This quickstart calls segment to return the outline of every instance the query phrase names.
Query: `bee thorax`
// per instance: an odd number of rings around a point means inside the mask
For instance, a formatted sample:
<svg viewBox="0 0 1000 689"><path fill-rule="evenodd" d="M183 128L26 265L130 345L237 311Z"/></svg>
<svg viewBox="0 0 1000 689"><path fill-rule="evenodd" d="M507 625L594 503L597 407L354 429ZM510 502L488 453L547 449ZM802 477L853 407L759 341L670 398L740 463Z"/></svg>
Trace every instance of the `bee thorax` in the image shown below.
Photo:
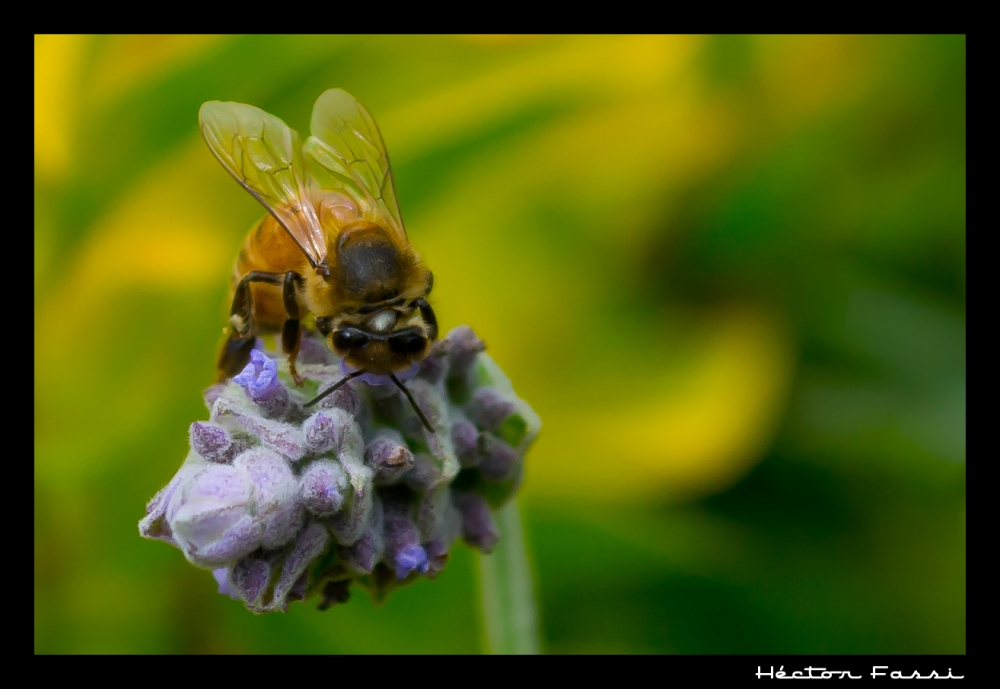
<svg viewBox="0 0 1000 689"><path fill-rule="evenodd" d="M337 266L337 278L341 288L350 299L372 303L392 299L399 295L405 284L406 262L385 229L370 223L361 223L356 227L345 230L338 238L336 253Z"/></svg>
<svg viewBox="0 0 1000 689"><path fill-rule="evenodd" d="M373 315L367 322L367 326L372 332L380 333L389 332L397 322L397 314L391 310L382 310Z"/></svg>

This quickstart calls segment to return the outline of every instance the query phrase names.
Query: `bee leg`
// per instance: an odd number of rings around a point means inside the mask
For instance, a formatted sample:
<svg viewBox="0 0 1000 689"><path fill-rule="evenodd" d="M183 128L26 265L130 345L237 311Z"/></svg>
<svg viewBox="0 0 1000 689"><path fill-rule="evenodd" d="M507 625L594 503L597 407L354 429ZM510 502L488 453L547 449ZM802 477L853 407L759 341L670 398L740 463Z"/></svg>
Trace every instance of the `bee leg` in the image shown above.
<svg viewBox="0 0 1000 689"><path fill-rule="evenodd" d="M254 347L256 339L255 337L241 338L231 332L224 345L217 364L218 375L217 382L221 382L240 373L250 360L250 354Z"/></svg>
<svg viewBox="0 0 1000 689"><path fill-rule="evenodd" d="M289 372L297 386L303 385L304 379L298 374L295 364L301 340L301 335L300 320L288 318L283 324L282 339L283 350L288 356L288 360Z"/></svg>
<svg viewBox="0 0 1000 689"><path fill-rule="evenodd" d="M230 324L229 335L220 354L217 366L219 381L236 376L250 362L250 353L255 345L256 337L253 321L253 312L249 286L251 282L263 282L281 286L283 278L281 274L270 273L259 271L252 271L241 278L235 290L230 313Z"/></svg>
<svg viewBox="0 0 1000 689"><path fill-rule="evenodd" d="M297 297L298 290L302 285L302 277L294 271L287 271L283 279L283 299L286 312L288 317L283 325L282 336L283 351L288 355L289 372L297 386L303 385L304 381L297 371L295 364L301 341L300 314Z"/></svg>
<svg viewBox="0 0 1000 689"><path fill-rule="evenodd" d="M438 325L435 313L427 301L423 298L419 298L412 303L418 307L424 320L427 325L427 337L432 341L437 339L438 331Z"/></svg>

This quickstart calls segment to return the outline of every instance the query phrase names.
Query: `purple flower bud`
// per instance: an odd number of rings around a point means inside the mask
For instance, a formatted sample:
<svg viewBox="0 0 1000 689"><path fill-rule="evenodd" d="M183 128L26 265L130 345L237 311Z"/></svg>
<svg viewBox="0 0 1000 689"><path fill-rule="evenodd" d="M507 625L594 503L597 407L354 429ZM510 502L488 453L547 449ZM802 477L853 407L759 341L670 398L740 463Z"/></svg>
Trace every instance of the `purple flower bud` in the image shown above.
<svg viewBox="0 0 1000 689"><path fill-rule="evenodd" d="M416 505L416 524L418 528L421 542L428 541L439 534L450 510L454 513L454 508L451 504L450 489L446 484L426 491L420 495Z"/></svg>
<svg viewBox="0 0 1000 689"><path fill-rule="evenodd" d="M373 500L372 510L367 528L359 540L352 545L343 549L342 556L345 565L350 571L360 574L368 574L383 557L385 548L383 532L384 526L384 514L382 501L376 496Z"/></svg>
<svg viewBox="0 0 1000 689"><path fill-rule="evenodd" d="M447 345L449 364L448 378L458 378L466 375L477 355L485 350L485 343L467 326L458 326L450 331L443 340Z"/></svg>
<svg viewBox="0 0 1000 689"><path fill-rule="evenodd" d="M297 502L299 485L287 461L278 454L263 447L257 447L246 451L234 460L234 467L245 472L251 481L254 489L255 522L260 530L262 545L266 548L277 548L291 540L301 527L304 518L303 509Z"/></svg>
<svg viewBox="0 0 1000 689"><path fill-rule="evenodd" d="M196 564L209 567L214 567L231 562L245 554L248 549L255 548L259 540L259 531L252 517L244 514L221 538L197 550L192 550L189 559Z"/></svg>
<svg viewBox="0 0 1000 689"><path fill-rule="evenodd" d="M448 549L462 535L462 517L455 505L449 490L449 498L446 504L443 517L438 523L438 530L429 538L424 540L439 541Z"/></svg>
<svg viewBox="0 0 1000 689"><path fill-rule="evenodd" d="M225 465L210 464L193 475L174 491L166 510L166 517L175 541L192 563L207 568L221 568L258 547L259 536L248 513L253 488L248 476L237 468Z"/></svg>
<svg viewBox="0 0 1000 689"><path fill-rule="evenodd" d="M407 583L406 581L397 579L395 571L385 560L377 564L370 575L366 579L365 585L376 602L383 601L391 591Z"/></svg>
<svg viewBox="0 0 1000 689"><path fill-rule="evenodd" d="M190 427L189 436L192 449L207 461L219 463L226 463L231 460L228 452L232 444L231 436L223 427L216 423L210 422L193 422Z"/></svg>
<svg viewBox="0 0 1000 689"><path fill-rule="evenodd" d="M350 580L329 581L325 584L321 594L321 600L316 609L322 611L327 609L333 605L346 603L350 597Z"/></svg>
<svg viewBox="0 0 1000 689"><path fill-rule="evenodd" d="M447 409L447 401L437 388L421 379L412 380L408 387L417 405L429 422L434 430L450 428L450 420ZM408 401L403 400L406 404L405 409L409 416L419 421L419 419ZM419 426L421 430L421 438L427 433L421 422ZM398 394L402 399L402 393Z"/></svg>
<svg viewBox="0 0 1000 689"><path fill-rule="evenodd" d="M250 555L239 560L232 567L230 578L234 592L248 605L256 605L270 582L272 568L272 563L267 559L262 558L257 555Z"/></svg>
<svg viewBox="0 0 1000 689"><path fill-rule="evenodd" d="M414 457L399 432L392 429L380 429L365 448L364 459L374 472L374 481L377 486L388 486L399 482L404 474L414 466Z"/></svg>
<svg viewBox="0 0 1000 689"><path fill-rule="evenodd" d="M245 419L244 424L247 430L258 436L262 444L282 454L292 461L299 461L306 453L306 448L302 431L290 425L265 419Z"/></svg>
<svg viewBox="0 0 1000 689"><path fill-rule="evenodd" d="M349 488L348 478L342 467L336 461L325 459L320 459L309 464L300 477L299 488L299 493L302 504L313 514L319 516L327 516L338 512L343 505L346 494Z"/></svg>
<svg viewBox="0 0 1000 689"><path fill-rule="evenodd" d="M425 428L410 402L397 387L377 386L369 388L373 413L384 422L399 428L407 438L422 441L425 433ZM423 378L411 378L406 385L416 404L429 422L432 428L436 428L447 425L446 401L433 385Z"/></svg>
<svg viewBox="0 0 1000 689"><path fill-rule="evenodd" d="M485 387L476 390L465 407L466 415L476 426L485 431L492 431L499 427L502 422L514 413L515 407L512 401L493 388Z"/></svg>
<svg viewBox="0 0 1000 689"><path fill-rule="evenodd" d="M409 407L407 400L394 388L372 387L370 394L373 414L385 421L395 424L406 416L404 407Z"/></svg>
<svg viewBox="0 0 1000 689"><path fill-rule="evenodd" d="M416 453L414 456L414 466L404 476L405 483L415 491L420 492L429 489L435 485L440 481L441 477L440 465L433 457L425 453Z"/></svg>
<svg viewBox="0 0 1000 689"><path fill-rule="evenodd" d="M482 476L488 480L500 482L510 479L518 458L518 453L506 443L486 433L479 434L478 441L479 452L482 457L479 467Z"/></svg>
<svg viewBox="0 0 1000 689"><path fill-rule="evenodd" d="M351 493L347 505L329 519L328 524L338 544L343 545L351 545L357 542L364 533L368 525L372 513L374 486L370 482L363 486L361 491Z"/></svg>
<svg viewBox="0 0 1000 689"><path fill-rule="evenodd" d="M259 439L262 444L284 455L294 462L305 456L307 450L302 430L287 423L272 420L246 413L226 397L222 397L213 406L212 419L222 425L233 424Z"/></svg>
<svg viewBox="0 0 1000 689"><path fill-rule="evenodd" d="M428 557L426 552L423 547L418 544L410 544L397 551L394 556L394 565L398 579L405 579L413 570L425 574L428 570Z"/></svg>
<svg viewBox="0 0 1000 689"><path fill-rule="evenodd" d="M487 553L491 552L499 539L499 532L494 521L489 507L485 500L476 493L466 492L455 495L454 502L462 518L462 536L471 545L478 547L482 552Z"/></svg>
<svg viewBox="0 0 1000 689"><path fill-rule="evenodd" d="M435 579L438 573L442 571L450 556L450 544L441 539L434 539L425 545L425 550L427 558L427 567L426 574L428 578Z"/></svg>
<svg viewBox="0 0 1000 689"><path fill-rule="evenodd" d="M462 467L466 468L478 465L481 458L477 443L478 431L472 423L464 419L460 419L451 426L451 437L455 452Z"/></svg>
<svg viewBox="0 0 1000 689"><path fill-rule="evenodd" d="M426 572L428 567L427 555L420 543L420 537L417 527L409 515L407 503L393 501L386 503L384 521L386 561L395 570L397 579L405 579L412 571Z"/></svg>
<svg viewBox="0 0 1000 689"><path fill-rule="evenodd" d="M346 411L352 417L357 418L363 406L361 396L354 387L355 383L350 381L322 399L314 408L320 411L326 410L339 409ZM318 392L321 392L340 380L342 376L335 377L321 376Z"/></svg>
<svg viewBox="0 0 1000 689"><path fill-rule="evenodd" d="M448 360L444 354L435 354L433 349L432 353L419 362L417 377L427 381L431 384L435 385L444 379L448 371Z"/></svg>
<svg viewBox="0 0 1000 689"><path fill-rule="evenodd" d="M221 568L213 570L213 575L218 585L218 594L227 595L232 598L237 600L241 599L239 595L229 583L229 568Z"/></svg>
<svg viewBox="0 0 1000 689"><path fill-rule="evenodd" d="M277 362L258 349L253 349L250 362L238 375L233 378L233 382L237 383L257 405L264 415L273 418L277 418L285 414L289 407L289 396L287 390L278 378Z"/></svg>
<svg viewBox="0 0 1000 689"><path fill-rule="evenodd" d="M308 418L303 424L306 448L313 454L323 454L339 447L340 435L339 415L335 416L329 412L318 411Z"/></svg>
<svg viewBox="0 0 1000 689"><path fill-rule="evenodd" d="M155 495L147 504L146 515L139 521L139 531L141 536L152 539L162 540L173 545L178 545L173 537L170 526L166 518L167 507L177 488L191 476L205 467L203 463L191 461L190 456L168 484Z"/></svg>
<svg viewBox="0 0 1000 689"><path fill-rule="evenodd" d="M434 429L433 433L424 432L424 438L431 453L439 463L442 481L449 482L457 475L461 468L452 443L451 428L452 424L448 401L440 389L426 384L421 381L416 381L414 395L427 416Z"/></svg>
<svg viewBox="0 0 1000 689"><path fill-rule="evenodd" d="M301 529L306 516L303 508L293 502L285 510L275 512L265 523L265 528L261 538L262 545L267 548L280 546L289 542Z"/></svg>
<svg viewBox="0 0 1000 689"><path fill-rule="evenodd" d="M221 396L228 385L228 382L220 382L212 385L203 392L203 399L205 404L210 412L216 400Z"/></svg>
<svg viewBox="0 0 1000 689"><path fill-rule="evenodd" d="M232 380L241 386L254 401L261 399L273 392L280 384L277 372L277 362L258 349L251 350L250 363Z"/></svg>
<svg viewBox="0 0 1000 689"><path fill-rule="evenodd" d="M287 600L292 601L304 600L308 592L308 585L309 581L308 572L303 572L287 594Z"/></svg>
<svg viewBox="0 0 1000 689"><path fill-rule="evenodd" d="M462 532L462 516L451 500L450 495L450 490L446 489L448 500L443 517L439 521L438 531L430 538L425 538L424 548L427 552L427 576L432 579L443 569L448 557L452 545Z"/></svg>
<svg viewBox="0 0 1000 689"><path fill-rule="evenodd" d="M340 439L340 444L337 456L349 479L350 483L355 493L371 492L374 474L373 470L364 464L364 450L365 444L358 425L345 417L345 422L342 427Z"/></svg>
<svg viewBox="0 0 1000 689"><path fill-rule="evenodd" d="M296 541L293 549L284 562L278 580L275 585L269 609L283 608L287 606L287 598L293 587L312 562L324 552L329 541L329 533L324 526L315 521L306 526Z"/></svg>

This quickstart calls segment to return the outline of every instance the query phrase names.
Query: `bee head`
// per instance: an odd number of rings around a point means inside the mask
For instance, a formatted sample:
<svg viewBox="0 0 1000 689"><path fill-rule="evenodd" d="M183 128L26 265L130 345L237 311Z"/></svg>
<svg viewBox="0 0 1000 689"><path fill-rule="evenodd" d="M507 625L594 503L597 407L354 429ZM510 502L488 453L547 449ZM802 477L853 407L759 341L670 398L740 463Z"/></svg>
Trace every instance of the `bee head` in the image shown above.
<svg viewBox="0 0 1000 689"><path fill-rule="evenodd" d="M396 308L386 307L373 312L355 315L350 321L343 320L333 327L331 319L317 318L317 327L327 338L330 348L350 365L376 373L385 373L406 368L426 354L431 340L424 324L406 316L405 312ZM410 306L411 313L418 308Z"/></svg>

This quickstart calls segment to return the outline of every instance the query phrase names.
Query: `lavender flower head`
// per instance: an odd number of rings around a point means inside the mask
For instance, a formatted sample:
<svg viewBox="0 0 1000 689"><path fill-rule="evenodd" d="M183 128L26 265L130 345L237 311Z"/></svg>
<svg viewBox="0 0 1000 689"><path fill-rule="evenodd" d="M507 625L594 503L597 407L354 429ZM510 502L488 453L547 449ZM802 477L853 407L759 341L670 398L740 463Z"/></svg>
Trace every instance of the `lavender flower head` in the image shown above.
<svg viewBox="0 0 1000 689"><path fill-rule="evenodd" d="M320 609L346 601L354 584L378 598L421 577L433 578L444 568L451 547L458 538L488 554L499 538L492 514L518 490L523 477L524 456L539 431L540 421L531 408L514 394L512 387L470 327L458 327L434 345L429 355L401 377L435 431L427 431L403 395L379 376L360 375L313 407L303 405L342 377L343 365L319 340L308 336L303 339L298 371L307 382L300 388L293 385L284 360L256 347L246 368L227 383L214 385L204 393L210 419L192 423L189 432L191 451L171 481L151 499L138 529L143 537L165 541L181 550L190 563L212 572L220 593L241 601L253 612L286 611L291 601L316 598Z"/></svg>

